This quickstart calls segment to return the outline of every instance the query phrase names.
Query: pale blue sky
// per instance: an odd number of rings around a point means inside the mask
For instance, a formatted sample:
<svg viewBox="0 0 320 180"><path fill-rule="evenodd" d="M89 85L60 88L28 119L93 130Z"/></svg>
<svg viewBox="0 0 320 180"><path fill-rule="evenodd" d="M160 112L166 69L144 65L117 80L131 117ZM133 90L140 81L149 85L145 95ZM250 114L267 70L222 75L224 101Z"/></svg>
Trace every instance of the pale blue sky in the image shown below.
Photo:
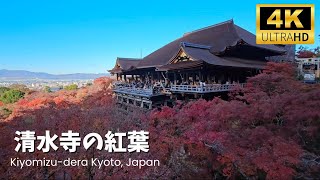
<svg viewBox="0 0 320 180"><path fill-rule="evenodd" d="M320 4L317 0L309 1L273 0L231 1L197 0L191 1L185 0L137 1L103 1L59 0L51 1L14 0L10 1L2 1L0 5L0 69L18 69L59 74L79 72L92 73L101 73L113 67L116 57L140 57L140 51L145 56L169 42L181 36L186 32L201 28L233 18L236 24L250 31L255 33L255 18L256 4L261 3L314 3L316 8L316 34L320 34L318 13ZM317 38L315 46L319 44L319 38Z"/></svg>

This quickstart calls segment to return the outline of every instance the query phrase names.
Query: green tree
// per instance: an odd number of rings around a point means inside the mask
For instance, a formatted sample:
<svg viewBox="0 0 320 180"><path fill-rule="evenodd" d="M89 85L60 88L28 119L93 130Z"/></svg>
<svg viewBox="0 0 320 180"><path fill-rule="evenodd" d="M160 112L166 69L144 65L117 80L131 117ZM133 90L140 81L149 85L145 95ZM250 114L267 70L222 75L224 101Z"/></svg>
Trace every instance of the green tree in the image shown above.
<svg viewBox="0 0 320 180"><path fill-rule="evenodd" d="M48 93L52 92L51 88L49 86L45 86L44 89L44 91Z"/></svg>
<svg viewBox="0 0 320 180"><path fill-rule="evenodd" d="M78 89L78 86L75 84L70 84L72 85L65 86L64 89L67 90L74 90Z"/></svg>
<svg viewBox="0 0 320 180"><path fill-rule="evenodd" d="M18 101L19 99L23 98L25 93L21 91L13 89L9 90L3 93L0 97L0 101L4 103L5 104L13 103Z"/></svg>
<svg viewBox="0 0 320 180"><path fill-rule="evenodd" d="M0 87L0 96L7 91L11 90L9 89L11 88L4 87Z"/></svg>

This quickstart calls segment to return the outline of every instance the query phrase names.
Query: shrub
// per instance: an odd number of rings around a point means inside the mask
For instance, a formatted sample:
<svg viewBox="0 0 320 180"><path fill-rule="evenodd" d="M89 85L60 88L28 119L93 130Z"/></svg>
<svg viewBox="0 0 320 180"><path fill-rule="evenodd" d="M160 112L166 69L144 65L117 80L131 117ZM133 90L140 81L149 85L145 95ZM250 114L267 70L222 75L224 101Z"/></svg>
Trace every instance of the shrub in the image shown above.
<svg viewBox="0 0 320 180"><path fill-rule="evenodd" d="M0 111L0 118L7 118L12 112L13 111L7 108L1 108Z"/></svg>
<svg viewBox="0 0 320 180"><path fill-rule="evenodd" d="M49 86L45 86L44 88L44 92L47 92L48 93L52 92L51 88Z"/></svg>
<svg viewBox="0 0 320 180"><path fill-rule="evenodd" d="M9 88L5 87L0 87L0 96L7 91L10 90Z"/></svg>
<svg viewBox="0 0 320 180"><path fill-rule="evenodd" d="M64 89L67 90L74 90L78 89L78 86L75 84L70 84L72 85L65 86Z"/></svg>
<svg viewBox="0 0 320 180"><path fill-rule="evenodd" d="M0 101L4 103L5 104L13 103L18 101L19 99L23 98L25 93L21 91L12 89L10 90L9 90L3 93L0 97Z"/></svg>

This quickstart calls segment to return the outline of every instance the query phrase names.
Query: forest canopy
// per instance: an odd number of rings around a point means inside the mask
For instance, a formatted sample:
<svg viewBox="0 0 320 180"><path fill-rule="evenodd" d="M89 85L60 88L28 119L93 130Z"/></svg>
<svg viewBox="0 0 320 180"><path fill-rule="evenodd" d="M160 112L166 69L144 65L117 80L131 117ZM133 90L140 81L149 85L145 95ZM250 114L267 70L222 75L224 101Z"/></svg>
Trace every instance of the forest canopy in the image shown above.
<svg viewBox="0 0 320 180"><path fill-rule="evenodd" d="M43 179L67 177L75 179L79 178L98 179L112 178L116 179L133 178L190 179L196 177L200 179L236 179L240 178L261 179L315 179L319 178L320 128L320 84L303 84L295 78L295 69L291 64L281 63L269 63L263 73L249 79L244 89L236 89L229 94L229 100L224 100L218 97L208 101L202 99L195 101L179 102L172 108L167 106L147 112L136 109L131 112L123 111L117 107L112 97L112 93L109 87L112 80L108 78L99 78L90 86L72 91L63 90L51 93L39 92L28 94L22 99L10 105L1 105L12 112L10 116L2 119L0 123L0 147L0 178L28 178ZM14 149L16 145L15 136L15 130L35 130L37 134L43 134L46 129L58 134L70 129L85 134L92 132L104 134L109 130L116 132L125 132L133 130L144 130L150 133L150 153L110 153L92 148L87 151L82 148L75 153L67 153L61 150L45 153L16 153ZM92 157L126 159L130 158L149 159L160 159L161 167L144 167L140 169L127 167L123 168L112 167L100 169L93 167L29 167L25 169L20 169L8 166L11 157L25 158L88 158Z"/></svg>

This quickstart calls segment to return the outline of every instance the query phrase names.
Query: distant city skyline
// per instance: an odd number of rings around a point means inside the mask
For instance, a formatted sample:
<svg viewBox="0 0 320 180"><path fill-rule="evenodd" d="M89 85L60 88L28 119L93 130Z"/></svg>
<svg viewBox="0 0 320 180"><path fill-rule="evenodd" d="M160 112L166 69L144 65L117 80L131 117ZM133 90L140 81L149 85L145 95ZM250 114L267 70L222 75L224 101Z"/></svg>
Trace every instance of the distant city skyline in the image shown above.
<svg viewBox="0 0 320 180"><path fill-rule="evenodd" d="M107 73L77 73L57 74L53 74L42 72L35 72L23 70L12 70L0 69L0 80L3 81L17 80L34 79L42 79L53 80L57 79L61 80L74 79L94 79L103 76L108 76L111 74Z"/></svg>
<svg viewBox="0 0 320 180"><path fill-rule="evenodd" d="M114 66L116 57L125 57L140 58L142 53L143 57L151 53L166 44L188 32L224 21L233 19L236 24L255 34L256 29L255 22L256 4L285 3L293 3L297 4L310 3L315 4L315 14L316 39L314 45L307 45L313 48L320 45L319 38L320 31L319 14L319 5L318 1L298 1L254 0L249 2L235 1L214 1L210 0L194 1L170 1L166 0L160 1L123 1L119 2L95 1L63 1L59 0L50 2L46 1L27 1L18 0L1 2L0 11L0 69L21 70L54 74L87 73L105 73Z"/></svg>

